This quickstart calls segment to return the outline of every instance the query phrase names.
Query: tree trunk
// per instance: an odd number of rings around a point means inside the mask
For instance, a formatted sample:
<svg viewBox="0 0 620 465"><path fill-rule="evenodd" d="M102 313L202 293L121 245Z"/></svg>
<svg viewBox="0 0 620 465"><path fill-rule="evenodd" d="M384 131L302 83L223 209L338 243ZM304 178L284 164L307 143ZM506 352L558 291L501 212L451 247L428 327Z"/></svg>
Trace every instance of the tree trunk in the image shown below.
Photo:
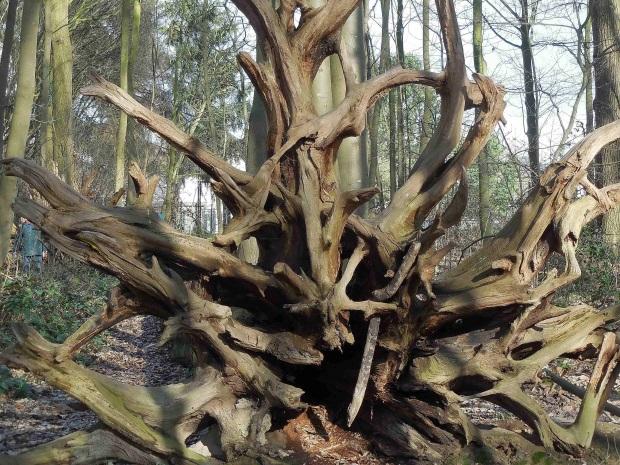
<svg viewBox="0 0 620 465"><path fill-rule="evenodd" d="M197 184L197 193L196 191L197 198L196 207L195 230L195 234L202 235L203 214L202 213L202 199L203 193L202 191L203 183L202 179L198 179Z"/></svg>
<svg viewBox="0 0 620 465"><path fill-rule="evenodd" d="M3 35L2 52L0 58L0 158L4 157L4 142L6 110L8 103L8 81L12 51L13 47L14 33L18 0L9 0L7 8L4 36Z"/></svg>
<svg viewBox="0 0 620 465"><path fill-rule="evenodd" d="M378 203L381 209L385 206L383 186L381 177L379 171L379 131L381 122L381 118L384 105L384 99L380 98L371 110L368 117L369 123L370 156L369 165L369 176L370 184L378 187L379 190ZM367 75L369 79L372 77L375 60L371 41L369 31L366 31L367 39L367 47L369 56L367 58ZM384 70L380 51L379 66L377 74L381 74ZM364 6L369 7L367 1Z"/></svg>
<svg viewBox="0 0 620 465"><path fill-rule="evenodd" d="M367 183L367 131L363 131L362 136L345 138L342 142L337 153L339 180L345 190L362 189ZM366 48L364 35L365 31L365 13L362 3L348 19L343 28L341 38L341 46L346 48L345 58L349 61L348 65L354 72L354 80L358 83L365 81L366 73ZM347 86L340 59L337 55L331 55L330 67L332 82L332 89L333 107L336 107L345 99Z"/></svg>
<svg viewBox="0 0 620 465"><path fill-rule="evenodd" d="M133 0L133 9L131 21L131 32L129 56L127 71L127 79L128 91L131 95L135 92L134 85L134 80L135 66L137 61L140 42L141 4L141 0ZM139 162L136 150L137 144L137 128L134 120L127 120L126 127L125 158L130 165L133 162ZM128 181L127 194L127 199L130 204L135 203L136 194L133 183Z"/></svg>
<svg viewBox="0 0 620 465"><path fill-rule="evenodd" d="M489 235L490 231L491 207L491 198L490 175L487 146L481 152L478 158L479 203L478 208L478 212L480 232L480 237L484 238ZM474 63L476 72L482 74L486 74L486 65L483 52L483 23L482 0L473 0L473 45Z"/></svg>
<svg viewBox="0 0 620 465"><path fill-rule="evenodd" d="M620 36L616 27L620 21L620 2L616 0L592 0L591 6L592 24L594 39L594 66L596 94L595 99L595 106L596 126L599 127L620 118L620 105L617 97L620 93L620 51L617 46ZM620 178L620 145L616 142L604 148L601 152L601 180L604 185L619 182ZM620 209L615 208L603 218L603 240L616 255L620 254Z"/></svg>
<svg viewBox="0 0 620 465"><path fill-rule="evenodd" d="M594 130L594 116L593 97L592 74L593 70L592 59L592 17L589 15L585 22L584 31L583 51L585 71L587 80L585 95L586 113L586 134L588 134Z"/></svg>
<svg viewBox="0 0 620 465"><path fill-rule="evenodd" d="M24 156L26 149L36 84L36 61L37 37L41 4L40 0L25 2L22 13L19 55L17 67L17 83L13 113L11 120L7 142L5 159ZM13 222L13 213L11 207L16 195L16 178L5 175L0 175L0 263L4 263L10 246L11 227Z"/></svg>
<svg viewBox="0 0 620 465"><path fill-rule="evenodd" d="M51 65L52 43L52 32L49 16L46 11L45 15L42 60L40 68L40 75L39 112L40 127L39 131L41 164L47 169L58 174L58 168L54 161L53 144L53 128L52 105L50 98L51 77L52 71Z"/></svg>
<svg viewBox="0 0 620 465"><path fill-rule="evenodd" d="M528 141L528 153L531 182L532 186L537 185L540 168L539 141L538 110L535 76L534 60L531 39L530 8L527 0L521 0L521 23L520 27L521 43L521 50L523 70L524 88L525 92L526 130Z"/></svg>
<svg viewBox="0 0 620 465"><path fill-rule="evenodd" d="M419 153L423 152L431 137L433 120L432 108L433 102L433 92L431 88L425 86L424 93L424 107L420 134ZM430 0L423 0L423 18L422 22L423 40L423 69L430 72Z"/></svg>
<svg viewBox="0 0 620 465"><path fill-rule="evenodd" d="M141 10L141 0L122 0L121 19L121 39L120 62L120 87L130 93L133 93L133 66L137 55L139 43L139 34ZM127 115L121 112L119 119L116 142L115 153L115 190L117 191L125 186L125 172L127 161L126 155L128 147L128 138L131 139L131 134L128 134L128 122Z"/></svg>
<svg viewBox="0 0 620 465"><path fill-rule="evenodd" d="M39 94L39 119L40 123L39 132L39 136L41 147L41 163L47 170L58 173L58 167L54 161L54 139L52 113L52 103L50 100L50 94L52 71L51 63L52 55L52 31L49 19L49 15L45 14L45 21L43 39L43 53L41 56L41 61L40 74L41 90Z"/></svg>
<svg viewBox="0 0 620 465"><path fill-rule="evenodd" d="M181 153L171 145L168 150L166 177L166 189L163 208L164 210L164 216L167 221L173 223L173 212L174 198L177 192L177 188L179 175L184 159ZM173 63L174 69L172 87L172 115L171 119L175 124L179 124L179 115L181 104L181 88L182 70L181 57L176 53ZM127 117L126 113L122 112L121 114Z"/></svg>
<svg viewBox="0 0 620 465"><path fill-rule="evenodd" d="M408 175L407 166L407 162L405 152L405 127L404 106L406 87L399 87L396 91L397 99L396 118L397 132L398 162L399 170L397 182L397 187L400 187L405 181ZM405 67L404 35L403 0L397 0L397 16L396 37L398 60L400 66Z"/></svg>
<svg viewBox="0 0 620 465"><path fill-rule="evenodd" d="M389 176L390 198L395 194L397 187L397 179L398 175L397 170L397 140L396 117L396 91L390 91L388 97L388 109L389 141L388 153L389 161ZM382 24L381 55L380 53L381 70L386 70L391 66L390 35L389 37L391 5L391 0L381 0Z"/></svg>
<svg viewBox="0 0 620 465"><path fill-rule="evenodd" d="M135 89L134 83L135 67L137 62L140 42L141 13L142 15L141 6L142 0L133 0L133 6L131 20L131 29L130 44L128 65L127 74L127 80L129 92L133 93Z"/></svg>
<svg viewBox="0 0 620 465"><path fill-rule="evenodd" d="M49 15L50 27L52 31L52 82L53 90L52 94L53 116L53 136L54 158L65 180L71 185L76 185L75 156L73 141L73 115L72 106L73 102L72 91L73 53L69 29L68 18L69 0L46 0L46 16Z"/></svg>
<svg viewBox="0 0 620 465"><path fill-rule="evenodd" d="M224 215L223 212L223 207L221 199L218 196L216 199L216 226L215 233L220 234L224 231L223 222Z"/></svg>
<svg viewBox="0 0 620 465"><path fill-rule="evenodd" d="M301 7L299 27L293 21L298 2L281 2L277 10L263 0L233 0L266 43L270 60L260 65L245 51L237 58L265 102L269 124L268 158L253 176L218 157L196 139L142 105L118 87L100 78L82 93L113 104L176 147L210 177L217 200L218 229L233 214L221 231L209 239L182 234L154 216L151 205L155 183L138 170L129 170L138 195L133 208L101 208L33 162L15 159L1 162L9 175L20 177L47 200L46 204L19 198L14 209L40 227L61 251L117 277L122 283L111 291L108 304L61 344L52 344L25 324L14 325L17 343L0 354L0 363L28 370L82 402L100 417L102 429L74 434L0 462L21 465L101 462L102 458L140 463L212 464L246 455L265 464L273 453L266 436L275 417L281 423L313 406L322 407L333 420L347 406L347 422L391 455L405 456L424 464L454 460L466 445L483 443L506 463L524 458L501 455L510 450L529 455L539 446L576 455L591 445L596 423L620 370L620 345L610 328L620 320L620 306L599 310L584 305L562 308L552 304L557 291L580 277L577 249L582 228L620 201L620 183L598 189L586 178L588 166L601 148L620 137L620 120L597 129L542 173L538 183L511 220L479 250L448 271L441 264L452 246L437 242L462 219L468 200L467 174L486 145L505 109L504 89L482 74L469 78L454 4L448 0L436 1L446 60L441 72L394 68L357 85L344 65L347 87L344 99L328 113L318 116L313 103L312 83L321 64L332 54L345 55L335 38L358 5L359 0L329 0L319 8ZM336 174L337 150L344 138L363 134L367 113L377 99L397 86L414 84L436 88L442 103L436 129L403 186L394 193L389 206L370 221L353 213L378 193L377 187L344 190ZM96 335L137 314L151 314L165 321L161 343L188 336L197 357L192 377L181 384L156 387L132 386L118 382L71 361L75 353ZM560 357L597 358L575 423L568 426L555 423L527 390L542 368ZM532 429L525 434L477 427L461 407L464 399L483 399L508 410ZM206 457L185 446L188 437L204 424L215 424L224 453L217 458ZM257 266L236 257L240 242L255 236L261 253ZM564 256L564 268L538 279L552 254ZM466 110L480 110L464 140L461 133Z"/></svg>

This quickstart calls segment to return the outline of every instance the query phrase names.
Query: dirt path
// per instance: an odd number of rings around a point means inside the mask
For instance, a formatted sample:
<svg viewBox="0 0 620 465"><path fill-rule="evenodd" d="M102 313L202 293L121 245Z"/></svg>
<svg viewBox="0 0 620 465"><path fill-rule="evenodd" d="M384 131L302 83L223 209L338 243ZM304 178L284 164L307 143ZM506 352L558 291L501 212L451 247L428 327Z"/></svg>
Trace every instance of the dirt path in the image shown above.
<svg viewBox="0 0 620 465"><path fill-rule="evenodd" d="M17 453L43 443L48 442L75 431L91 427L97 423L97 417L80 403L59 390L55 389L29 374L18 370L12 370L13 375L27 379L32 388L32 396L20 399L0 398L0 453ZM161 322L154 317L140 316L121 323L106 333L104 348L86 356L92 358L88 366L98 372L130 384L150 386L168 384L177 382L188 376L188 371L172 360L168 351L157 346L159 335L161 331Z"/></svg>

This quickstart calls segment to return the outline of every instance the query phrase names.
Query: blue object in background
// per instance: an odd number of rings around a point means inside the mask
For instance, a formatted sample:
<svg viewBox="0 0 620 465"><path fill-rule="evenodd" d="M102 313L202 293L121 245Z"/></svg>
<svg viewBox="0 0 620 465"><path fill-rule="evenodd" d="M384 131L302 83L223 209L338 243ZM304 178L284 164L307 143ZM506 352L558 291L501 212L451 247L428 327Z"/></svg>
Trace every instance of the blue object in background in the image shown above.
<svg viewBox="0 0 620 465"><path fill-rule="evenodd" d="M42 268L42 258L44 246L41 237L41 231L31 223L28 222L21 224L16 246L21 251L21 255L24 263L24 271L29 272L33 265L40 272Z"/></svg>

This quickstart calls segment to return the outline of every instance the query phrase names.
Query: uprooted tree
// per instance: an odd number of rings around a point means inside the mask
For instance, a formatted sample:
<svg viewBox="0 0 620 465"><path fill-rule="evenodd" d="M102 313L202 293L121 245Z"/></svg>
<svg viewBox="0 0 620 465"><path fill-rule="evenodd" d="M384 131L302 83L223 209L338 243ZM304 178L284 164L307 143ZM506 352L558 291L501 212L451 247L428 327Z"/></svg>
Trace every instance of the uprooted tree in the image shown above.
<svg viewBox="0 0 620 465"><path fill-rule="evenodd" d="M99 207L35 163L16 159L2 161L7 174L23 179L46 200L45 204L19 198L14 211L39 226L59 250L117 277L121 284L111 291L108 305L61 345L51 344L26 325L15 325L16 344L1 354L1 362L30 371L84 403L101 418L100 429L75 433L2 462L12 464L87 463L116 458L133 463L218 464L186 447L186 438L207 421L216 422L227 459L268 453L265 435L275 418L281 423L311 405L348 406L346 421L372 436L383 450L434 462L468 443L488 441L494 434L517 438L506 431L477 429L460 407L463 399L482 398L508 410L532 428L531 442L574 455L590 445L599 415L618 373L619 344L609 325L620 319L620 306L599 310L583 305L563 309L552 304L555 291L580 277L576 251L582 227L620 202L620 184L598 189L587 180L587 166L602 147L620 137L620 121L593 131L560 161L548 167L520 209L502 231L453 269L436 275L437 267L451 246L437 246L446 230L459 222L467 200L466 173L502 117L504 90L481 74L468 79L454 6L450 0L436 0L447 59L445 69L438 73L397 68L358 84L339 40L341 28L360 0L330 0L316 9L301 0L282 1L276 10L269 0L234 0L266 44L268 60L260 65L244 52L238 59L266 104L269 123L269 156L255 176L240 171L112 84L100 79L81 93L106 100L173 144L211 177L215 190L234 215L224 233L210 240L184 235L160 220L150 207L157 179L149 179L134 166L130 172L138 195L132 207ZM367 110L392 87L408 84L431 86L441 96L441 117L436 131L402 188L395 194L388 208L371 221L355 215L356 209L378 192L376 188L341 192L333 169L340 142L364 131ZM71 358L93 337L121 321L139 314L155 315L165 321L162 343L182 337L192 343L197 373L188 383L157 387L128 386L76 364ZM570 426L555 423L523 388L548 363L559 357L597 357L577 418ZM348 83L346 97L332 112L317 117L311 102L311 81L323 59L338 54ZM255 236L260 250L258 265L247 264L234 254L240 242ZM564 256L564 270L541 273L553 254ZM477 108L477 118L462 141L463 114Z"/></svg>

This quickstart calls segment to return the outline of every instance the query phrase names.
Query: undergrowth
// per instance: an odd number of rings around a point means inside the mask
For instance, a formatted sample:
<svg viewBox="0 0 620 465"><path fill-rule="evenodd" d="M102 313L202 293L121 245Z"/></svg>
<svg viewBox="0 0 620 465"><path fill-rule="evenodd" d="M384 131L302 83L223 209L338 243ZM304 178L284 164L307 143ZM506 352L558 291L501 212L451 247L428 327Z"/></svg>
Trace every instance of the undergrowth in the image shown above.
<svg viewBox="0 0 620 465"><path fill-rule="evenodd" d="M13 276L4 276L0 284L0 350L15 341L10 327L13 322L24 322L32 326L51 342L60 343L70 335L90 316L101 310L107 299L107 292L114 284L115 280L92 269L72 260L64 260L47 266L42 273L20 273Z"/></svg>

